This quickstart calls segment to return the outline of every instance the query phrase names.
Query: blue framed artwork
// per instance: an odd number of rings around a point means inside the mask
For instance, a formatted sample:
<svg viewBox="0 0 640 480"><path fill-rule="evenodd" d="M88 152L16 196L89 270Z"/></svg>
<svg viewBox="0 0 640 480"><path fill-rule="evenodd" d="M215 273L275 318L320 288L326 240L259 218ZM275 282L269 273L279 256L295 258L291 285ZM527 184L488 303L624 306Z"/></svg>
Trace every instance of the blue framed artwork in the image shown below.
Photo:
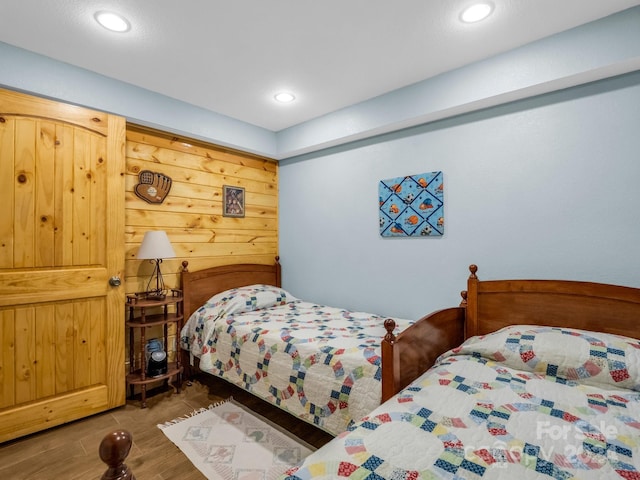
<svg viewBox="0 0 640 480"><path fill-rule="evenodd" d="M441 171L420 174L379 181L379 225L381 237L442 236L444 232L444 218L443 175Z"/></svg>

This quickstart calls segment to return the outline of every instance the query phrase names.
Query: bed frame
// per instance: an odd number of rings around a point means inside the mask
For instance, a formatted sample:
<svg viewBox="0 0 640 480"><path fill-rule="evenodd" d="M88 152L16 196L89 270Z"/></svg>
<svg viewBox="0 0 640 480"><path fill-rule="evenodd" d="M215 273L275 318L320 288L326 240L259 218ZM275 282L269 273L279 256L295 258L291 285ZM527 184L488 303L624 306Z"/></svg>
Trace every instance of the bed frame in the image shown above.
<svg viewBox="0 0 640 480"><path fill-rule="evenodd" d="M471 265L466 290L461 292L462 301L459 307L447 308L427 315L396 336L392 333L396 324L391 318L385 321L386 335L382 341L382 401L388 399L433 365L438 356L472 336L485 334L513 324L529 324L579 328L640 338L640 289L596 283L559 280L502 280L480 281L477 276L477 265ZM268 284L281 287L281 267L277 256L273 265L245 264L220 266L189 273L187 261L183 262L182 283L185 320L214 294L232 288L254 284ZM187 358L183 365L190 366ZM187 367L187 379L191 373Z"/></svg>
<svg viewBox="0 0 640 480"><path fill-rule="evenodd" d="M599 283L558 280L502 280L480 281L476 275L478 267L471 264L467 290L461 292L462 301L459 307L445 309L429 314L396 336L392 334L395 324L391 318L385 321L386 335L382 343L382 401L388 399L432 366L438 356L472 336L486 334L506 326L516 324L544 325L575 328L640 338L640 289Z"/></svg>
<svg viewBox="0 0 640 480"><path fill-rule="evenodd" d="M183 304L184 322L202 305L215 294L229 289L256 284L266 284L281 287L281 266L279 262L279 257L275 257L275 261L273 265L255 264L241 264L218 266L192 272L188 271L188 261L182 261L181 281L184 300ZM198 370L199 358L191 358L187 350L181 350L182 359L181 363L184 367L184 377L189 383Z"/></svg>
<svg viewBox="0 0 640 480"><path fill-rule="evenodd" d="M279 257L275 257L274 265L252 264L242 264L219 266L193 272L188 271L188 261L182 261L182 286L184 298L184 309L185 321L196 310L215 294L230 289L255 284L266 284L281 287L281 266L279 262Z"/></svg>

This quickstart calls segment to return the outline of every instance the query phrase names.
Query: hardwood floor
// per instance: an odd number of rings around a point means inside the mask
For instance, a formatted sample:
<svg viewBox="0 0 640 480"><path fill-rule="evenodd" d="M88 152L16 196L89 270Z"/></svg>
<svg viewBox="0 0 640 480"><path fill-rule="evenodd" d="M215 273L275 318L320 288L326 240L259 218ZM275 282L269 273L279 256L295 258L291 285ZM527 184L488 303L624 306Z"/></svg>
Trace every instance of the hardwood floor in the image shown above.
<svg viewBox="0 0 640 480"><path fill-rule="evenodd" d="M98 453L99 445L105 435L115 429L127 429L133 436L133 446L125 463L129 466L138 480L199 480L205 478L170 440L157 428L157 424L166 422L233 396L237 400L261 415L277 423L311 445L319 447L331 439L331 435L295 418L283 411L221 380L202 375L190 386L185 386L179 394L168 392L160 393L148 398L148 408L140 409L139 402L132 400L122 407L59 427L8 442L0 445L0 480L50 480L54 479L75 480L99 480L107 467L100 459Z"/></svg>

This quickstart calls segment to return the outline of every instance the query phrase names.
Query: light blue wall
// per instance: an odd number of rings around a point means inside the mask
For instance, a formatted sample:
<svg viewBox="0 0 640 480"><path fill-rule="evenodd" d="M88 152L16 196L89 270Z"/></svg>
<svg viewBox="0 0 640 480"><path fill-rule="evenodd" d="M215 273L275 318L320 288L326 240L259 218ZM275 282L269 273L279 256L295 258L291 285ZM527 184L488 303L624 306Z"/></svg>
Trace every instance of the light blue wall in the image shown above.
<svg viewBox="0 0 640 480"><path fill-rule="evenodd" d="M280 169L280 245L284 286L300 297L339 306L410 318L460 302L458 292L466 287L467 264L478 263L480 278L570 278L640 286L640 187L640 6L486 60L370 100L279 132L272 132L87 71L0 42L0 85L122 115L129 121L283 160ZM444 170L446 230L443 238L383 239L378 235L377 186L380 179L434 170Z"/></svg>
<svg viewBox="0 0 640 480"><path fill-rule="evenodd" d="M284 286L298 296L319 302L414 319L435 309L458 304L468 276L468 264L478 263L480 278L563 278L640 286L640 215L637 208L640 203L640 137L640 6L594 22L278 133L278 149L289 152L301 151L306 153L280 161L280 250L284 271ZM442 238L380 238L378 231L377 190L379 180L437 170L444 171L446 232ZM413 125L389 134L391 125Z"/></svg>
<svg viewBox="0 0 640 480"><path fill-rule="evenodd" d="M273 132L135 86L22 49L0 42L0 86L124 116L130 122L221 145L236 148L262 155L273 156L276 149L276 138Z"/></svg>
<svg viewBox="0 0 640 480"><path fill-rule="evenodd" d="M354 105L278 132L274 132L158 94L0 42L0 86L61 100L122 115L131 122L277 159L283 159L445 118L640 69L640 6L638 6L516 49Z"/></svg>
<svg viewBox="0 0 640 480"><path fill-rule="evenodd" d="M288 158L380 134L394 131L513 101L578 85L640 69L640 7L635 7L492 57L437 76L283 130L277 133L277 158Z"/></svg>
<svg viewBox="0 0 640 480"><path fill-rule="evenodd" d="M640 71L610 79L485 110L281 162L280 175L280 252L284 269L283 286L298 296L319 302L413 319L435 309L459 304L459 291L465 288L469 264L478 263L480 278L563 278L640 286ZM437 170L444 171L446 229L444 237L398 239L378 236L377 188L379 180Z"/></svg>

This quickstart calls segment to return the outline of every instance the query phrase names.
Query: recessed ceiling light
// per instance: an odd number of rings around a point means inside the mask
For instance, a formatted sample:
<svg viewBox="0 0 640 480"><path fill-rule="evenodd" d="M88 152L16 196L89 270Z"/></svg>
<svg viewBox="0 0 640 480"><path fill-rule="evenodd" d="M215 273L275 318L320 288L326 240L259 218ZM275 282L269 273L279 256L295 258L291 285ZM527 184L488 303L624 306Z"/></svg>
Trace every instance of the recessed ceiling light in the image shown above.
<svg viewBox="0 0 640 480"><path fill-rule="evenodd" d="M295 100L295 96L291 93L287 92L279 92L281 93L277 93L274 97L276 101L283 103L289 103Z"/></svg>
<svg viewBox="0 0 640 480"><path fill-rule="evenodd" d="M472 23L477 22L486 18L492 13L493 7L492 3L479 3L470 6L463 11L460 16L461 20L466 23Z"/></svg>
<svg viewBox="0 0 640 480"><path fill-rule="evenodd" d="M107 29L111 31L118 32L124 32L129 31L131 27L129 22L123 17L119 15L111 12L101 11L95 14L94 16L97 22L102 26Z"/></svg>

